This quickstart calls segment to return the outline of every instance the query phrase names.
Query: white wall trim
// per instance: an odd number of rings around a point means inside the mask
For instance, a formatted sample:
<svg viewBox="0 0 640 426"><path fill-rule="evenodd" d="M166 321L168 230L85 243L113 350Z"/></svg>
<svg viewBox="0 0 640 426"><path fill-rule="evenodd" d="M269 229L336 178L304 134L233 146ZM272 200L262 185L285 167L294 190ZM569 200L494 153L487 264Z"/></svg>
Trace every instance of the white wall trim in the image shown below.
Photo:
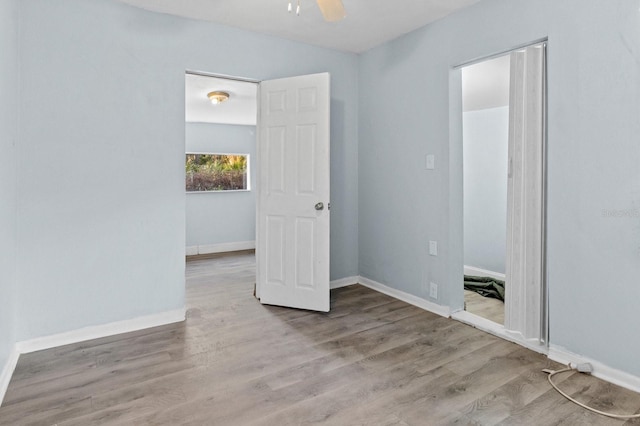
<svg viewBox="0 0 640 426"><path fill-rule="evenodd" d="M209 254L221 253L256 249L256 243L254 239L253 241L248 241L225 243L205 245L187 246L186 249L186 255L189 256Z"/></svg>
<svg viewBox="0 0 640 426"><path fill-rule="evenodd" d="M546 355L548 354L548 348L534 339L530 340L524 338L521 333L507 330L503 325L497 323L482 317L463 310L452 313L451 318L457 320L480 330L517 344L533 351Z"/></svg>
<svg viewBox="0 0 640 426"><path fill-rule="evenodd" d="M450 308L447 306L443 306L418 297L414 295L395 289L383 284L361 276L359 279L359 284L374 290L410 304L425 310L447 318L450 317Z"/></svg>
<svg viewBox="0 0 640 426"><path fill-rule="evenodd" d="M464 265L464 274L467 275L473 276L488 277L500 280L505 282L506 275L501 273L491 271L471 266Z"/></svg>
<svg viewBox="0 0 640 426"><path fill-rule="evenodd" d="M16 348L18 353L23 354L90 340L154 327L184 321L186 317L185 308L179 309L132 319L95 326L87 327L63 333L33 339L16 343Z"/></svg>
<svg viewBox="0 0 640 426"><path fill-rule="evenodd" d="M16 345L14 345L7 361L2 370L0 374L0 405L1 407L5 395L14 372L20 355L17 349Z"/></svg>
<svg viewBox="0 0 640 426"><path fill-rule="evenodd" d="M549 349L549 353L548 357L552 360L565 365L571 363L575 364L584 363L589 363L593 366L593 371L592 375L606 381L634 391L640 393L640 377L631 374L611 367L590 358L576 354L560 346L555 345L551 345Z"/></svg>
<svg viewBox="0 0 640 426"><path fill-rule="evenodd" d="M358 284L359 282L360 277L356 276L351 276L353 277L347 277L340 279L331 281L330 284L330 289L336 289L353 285Z"/></svg>

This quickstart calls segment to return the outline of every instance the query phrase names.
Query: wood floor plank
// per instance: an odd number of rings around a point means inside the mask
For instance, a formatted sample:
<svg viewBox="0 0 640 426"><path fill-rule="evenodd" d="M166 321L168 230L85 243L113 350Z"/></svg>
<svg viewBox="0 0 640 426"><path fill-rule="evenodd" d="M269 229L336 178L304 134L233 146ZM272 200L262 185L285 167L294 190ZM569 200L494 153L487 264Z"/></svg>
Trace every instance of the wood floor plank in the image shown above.
<svg viewBox="0 0 640 426"><path fill-rule="evenodd" d="M237 254L200 257L187 261L186 278L187 321L180 323L75 344L21 356L0 411L0 425L84 426L89 425L427 425L510 425L585 424L612 425L625 423L586 412L551 389L541 368L557 366L542 356L458 322L443 318L359 285L334 290L331 294L331 312L321 313L263 305L252 295L255 281L255 258L249 251ZM571 393L597 407L621 412L640 411L640 395L584 375L570 374L557 380Z"/></svg>
<svg viewBox="0 0 640 426"><path fill-rule="evenodd" d="M466 311L474 314L502 325L504 324L504 302L493 298L481 296L481 295L472 291L466 290L464 291L465 309Z"/></svg>
<svg viewBox="0 0 640 426"><path fill-rule="evenodd" d="M541 369L550 367L549 362L542 361L534 368L530 369L493 391L475 400L460 411L464 414L466 419L472 420L482 424L496 424L507 418L516 411L523 408L537 398L550 390L549 385L546 380L546 374ZM561 377L558 382L562 381Z"/></svg>
<svg viewBox="0 0 640 426"><path fill-rule="evenodd" d="M585 410L564 398L554 390L550 388L547 392L535 399L530 403L519 409L514 411L510 416L498 424L506 426L509 425L525 425L538 424L559 425L570 416L577 414L583 416ZM601 391L599 380L590 376L576 373L572 373L562 381L562 387L564 391L573 397L584 402L588 401L595 396ZM602 424L611 420L603 416L598 416L598 421ZM623 424L625 421L617 421L613 424Z"/></svg>

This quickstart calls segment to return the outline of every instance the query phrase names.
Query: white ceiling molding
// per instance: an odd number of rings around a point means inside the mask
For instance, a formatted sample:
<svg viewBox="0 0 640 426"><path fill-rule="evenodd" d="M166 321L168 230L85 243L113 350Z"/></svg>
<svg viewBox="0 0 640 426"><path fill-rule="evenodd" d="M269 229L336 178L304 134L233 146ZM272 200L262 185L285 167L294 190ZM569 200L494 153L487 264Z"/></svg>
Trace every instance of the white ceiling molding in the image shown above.
<svg viewBox="0 0 640 426"><path fill-rule="evenodd" d="M215 0L119 0L125 3L152 11L218 23L260 33L343 51L360 53L442 18L456 11L476 3L481 0L406 0L400 1L378 0L343 0L347 15L345 19L337 22L325 22L315 0L301 0L301 9L300 16L287 12L288 0Z"/></svg>

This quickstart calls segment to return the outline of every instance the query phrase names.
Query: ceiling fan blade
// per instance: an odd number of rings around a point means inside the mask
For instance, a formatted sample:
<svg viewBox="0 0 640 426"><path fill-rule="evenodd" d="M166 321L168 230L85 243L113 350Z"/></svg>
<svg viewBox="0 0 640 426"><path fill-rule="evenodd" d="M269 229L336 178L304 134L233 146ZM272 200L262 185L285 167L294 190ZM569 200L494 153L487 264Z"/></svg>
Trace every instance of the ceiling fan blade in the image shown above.
<svg viewBox="0 0 640 426"><path fill-rule="evenodd" d="M325 20L332 22L338 21L346 17L346 12L342 2L342 0L317 0L318 5L323 15Z"/></svg>

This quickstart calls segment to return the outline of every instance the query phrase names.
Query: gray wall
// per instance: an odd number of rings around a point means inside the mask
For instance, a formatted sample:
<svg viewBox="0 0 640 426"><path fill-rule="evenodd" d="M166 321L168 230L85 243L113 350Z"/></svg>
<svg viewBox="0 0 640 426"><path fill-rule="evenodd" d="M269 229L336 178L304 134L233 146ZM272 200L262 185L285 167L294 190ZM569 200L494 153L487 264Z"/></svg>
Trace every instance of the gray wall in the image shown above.
<svg viewBox="0 0 640 426"><path fill-rule="evenodd" d="M18 94L17 90L19 81L17 40L18 28L18 0L1 0L0 5L0 91L1 95L0 100L0 374L3 369L15 342L15 334L14 299L16 235L16 170L15 166L18 135L18 117L17 112Z"/></svg>
<svg viewBox="0 0 640 426"><path fill-rule="evenodd" d="M548 261L550 296L550 342L639 376L637 357L640 347L636 327L640 294L640 215L634 214L640 207L640 39L638 0L603 1L599 0L484 0L468 9L367 52L360 60L359 251L360 274L424 298L419 282L426 278L440 284L440 303L460 308L463 298L460 283L451 279L455 266L462 267L462 198L460 138L455 125L461 119L450 114L449 82L452 66L547 37L549 41L548 206ZM429 172L423 167L425 153L436 153L437 171ZM427 242L430 238L440 241L439 257L427 256ZM380 102L391 87L397 95L392 101Z"/></svg>
<svg viewBox="0 0 640 426"><path fill-rule="evenodd" d="M464 185L464 265L470 266L504 274L506 257L507 199L509 115L509 107L502 107L463 112L463 149Z"/></svg>
<svg viewBox="0 0 640 426"><path fill-rule="evenodd" d="M255 171L256 157L256 126L249 126L202 123L186 123L186 152L236 153L243 154L250 154L249 169L251 192L238 192L234 191L224 192L186 193L186 246L211 245L225 243L242 242L255 240L256 195L255 191L256 175Z"/></svg>
<svg viewBox="0 0 640 426"><path fill-rule="evenodd" d="M22 114L20 164L18 211L17 305L18 341L179 308L184 305L185 192L184 187L184 156L185 140L184 81L185 69L261 79L328 71L332 74L332 176L333 190L332 229L332 278L357 275L357 172L357 57L208 23L146 12L111 0L34 0L20 3L21 25L20 33Z"/></svg>

